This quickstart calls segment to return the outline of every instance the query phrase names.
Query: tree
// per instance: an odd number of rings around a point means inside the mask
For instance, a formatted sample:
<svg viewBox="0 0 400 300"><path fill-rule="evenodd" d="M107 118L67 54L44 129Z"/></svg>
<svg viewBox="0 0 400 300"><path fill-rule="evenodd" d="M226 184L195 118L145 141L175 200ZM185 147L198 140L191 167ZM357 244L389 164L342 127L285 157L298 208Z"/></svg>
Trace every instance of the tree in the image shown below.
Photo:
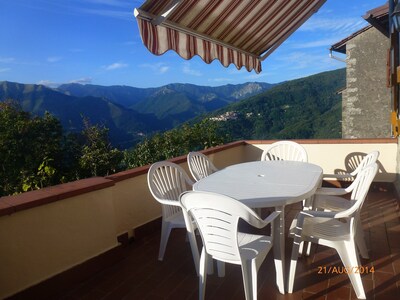
<svg viewBox="0 0 400 300"><path fill-rule="evenodd" d="M83 118L84 128L81 133L71 133L64 135L60 121L48 113L41 117L24 112L15 101L0 102L0 196L13 194L41 188L47 186L93 176L105 176L126 169L144 165L178 156L185 155L191 151L196 151L223 144L226 140L220 135L217 122L206 119L192 125L186 124L180 127L163 133L159 133L150 138L146 139L132 150L121 151L112 147L108 137L109 130L103 126L90 124L89 120Z"/></svg>
<svg viewBox="0 0 400 300"><path fill-rule="evenodd" d="M85 127L81 134L72 134L64 135L61 124L58 119L46 112L43 117L35 116L23 111L17 102L11 101L0 102L0 196L14 194L91 176L105 176L113 172L121 170L121 164L123 157L123 153L117 149L112 148L108 140L108 129L98 125L90 126L89 121L84 120Z"/></svg>
<svg viewBox="0 0 400 300"><path fill-rule="evenodd" d="M184 124L184 125L178 128L162 133L155 134L153 137L145 139L144 141L136 145L135 149L125 151L125 156L124 160L127 168L131 168L149 164L159 161L168 159L186 154L191 151L196 151L205 149L225 143L225 138L219 134L218 128L216 122L208 119L205 119L200 122L193 125Z"/></svg>
<svg viewBox="0 0 400 300"><path fill-rule="evenodd" d="M61 139L62 141L62 128L60 122L54 117L47 113L42 117L35 117L28 113L23 111L17 103L10 100L11 101L0 102L0 195L7 195L38 188L59 182L61 174L56 170L60 169L62 154Z"/></svg>
<svg viewBox="0 0 400 300"><path fill-rule="evenodd" d="M81 176L85 177L96 176L105 176L115 172L121 170L121 164L123 157L123 153L117 149L112 147L108 139L108 128L102 127L98 125L91 125L87 119L84 119L84 126L83 135L86 141L82 149L82 153L79 162Z"/></svg>

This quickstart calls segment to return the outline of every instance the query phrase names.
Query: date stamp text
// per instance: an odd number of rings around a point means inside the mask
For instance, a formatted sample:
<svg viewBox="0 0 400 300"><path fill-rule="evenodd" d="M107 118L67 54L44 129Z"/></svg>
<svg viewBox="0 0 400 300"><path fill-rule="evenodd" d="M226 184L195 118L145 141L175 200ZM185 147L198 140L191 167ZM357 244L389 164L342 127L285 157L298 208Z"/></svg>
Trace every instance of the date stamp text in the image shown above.
<svg viewBox="0 0 400 300"><path fill-rule="evenodd" d="M318 266L318 269L317 273L320 274L365 274L374 273L375 271L373 266L354 266L350 267L340 266Z"/></svg>

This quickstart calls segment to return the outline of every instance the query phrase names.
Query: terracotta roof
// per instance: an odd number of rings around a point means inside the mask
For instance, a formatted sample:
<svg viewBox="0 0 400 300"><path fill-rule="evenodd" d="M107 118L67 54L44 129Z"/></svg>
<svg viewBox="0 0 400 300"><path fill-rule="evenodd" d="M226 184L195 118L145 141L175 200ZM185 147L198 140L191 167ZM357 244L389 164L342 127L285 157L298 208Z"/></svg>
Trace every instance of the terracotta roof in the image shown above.
<svg viewBox="0 0 400 300"><path fill-rule="evenodd" d="M377 18L387 18L389 7L389 5L387 1L385 4L370 10L366 12L366 14L362 17L365 19L372 18L370 17Z"/></svg>
<svg viewBox="0 0 400 300"><path fill-rule="evenodd" d="M367 12L363 17L369 23L380 31L389 38L389 25L388 14L389 8L388 1L387 3L383 5L368 11Z"/></svg>
<svg viewBox="0 0 400 300"><path fill-rule="evenodd" d="M156 55L160 55L169 50L174 50L185 59L190 59L195 55L199 55L207 64L217 58L225 66L235 64L238 69L244 66L249 71L254 69L257 73L261 71L261 61L269 55L313 14L324 4L326 0L306 0L302 1L282 0L269 1L261 0L248 1L244 0L187 0L183 1L175 0L170 1L148 0L138 9L134 9L143 42L149 51Z"/></svg>
<svg viewBox="0 0 400 300"><path fill-rule="evenodd" d="M373 27L370 25L367 26L355 32L349 36L338 42L332 45L330 49L331 50L345 54L346 52L346 46L347 42L355 37Z"/></svg>

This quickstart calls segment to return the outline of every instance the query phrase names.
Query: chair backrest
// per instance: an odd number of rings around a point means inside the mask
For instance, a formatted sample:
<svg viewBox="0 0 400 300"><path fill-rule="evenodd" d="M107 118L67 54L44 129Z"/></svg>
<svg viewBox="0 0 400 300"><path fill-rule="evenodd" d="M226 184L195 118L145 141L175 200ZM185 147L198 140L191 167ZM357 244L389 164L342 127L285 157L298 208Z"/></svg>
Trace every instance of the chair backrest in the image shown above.
<svg viewBox="0 0 400 300"><path fill-rule="evenodd" d="M191 190L193 183L192 181L183 169L179 165L166 161L162 161L153 164L150 168L147 175L148 185L151 193L156 200L162 204L162 211L164 219L181 211L179 200L180 194L186 191Z"/></svg>
<svg viewBox="0 0 400 300"><path fill-rule="evenodd" d="M187 160L190 172L195 180L198 181L201 179L206 177L215 172L219 170L212 164L212 163L208 158L207 156L199 152L190 152L187 156Z"/></svg>
<svg viewBox="0 0 400 300"><path fill-rule="evenodd" d="M380 152L375 150L367 154L361 161L354 170L350 174L353 176L357 175L362 169L371 164L377 162Z"/></svg>
<svg viewBox="0 0 400 300"><path fill-rule="evenodd" d="M194 191L181 194L180 200L183 210L193 217L201 234L205 251L214 258L221 261L237 264L241 262L238 244L238 223L240 218L255 227L260 228L266 225L255 212L241 202L227 196L214 193Z"/></svg>
<svg viewBox="0 0 400 300"><path fill-rule="evenodd" d="M355 203L349 208L336 214L335 218L342 218L353 217L356 213L360 211L368 192L371 185L376 175L378 170L378 166L376 162L375 162L363 168L357 176L352 185L355 184L352 191L350 200Z"/></svg>
<svg viewBox="0 0 400 300"><path fill-rule="evenodd" d="M299 144L295 142L291 141L280 141L272 144L265 150L263 152L261 158L262 161L267 160L286 160L306 162L308 161L307 153L303 147Z"/></svg>
<svg viewBox="0 0 400 300"><path fill-rule="evenodd" d="M352 177L349 178L351 178L358 175L363 169L372 164L377 162L377 160L379 156L379 151L372 151L361 160L357 167L353 172L349 173ZM349 193L354 191L355 187L358 183L354 180L349 186L344 189Z"/></svg>

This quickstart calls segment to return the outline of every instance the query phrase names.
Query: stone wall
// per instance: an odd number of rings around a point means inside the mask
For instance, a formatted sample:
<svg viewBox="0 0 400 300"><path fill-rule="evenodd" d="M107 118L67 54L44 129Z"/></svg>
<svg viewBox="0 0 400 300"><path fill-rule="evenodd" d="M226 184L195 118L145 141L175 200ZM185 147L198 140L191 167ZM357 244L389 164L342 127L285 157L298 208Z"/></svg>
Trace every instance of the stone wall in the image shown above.
<svg viewBox="0 0 400 300"><path fill-rule="evenodd" d="M390 47L390 43L389 39L373 27L348 41L346 45L347 63L346 73L347 79L347 86L342 95L343 99L342 106L342 138L382 138L391 136L390 117L390 105L391 101L390 94L390 89L386 87L386 69L387 51Z"/></svg>

